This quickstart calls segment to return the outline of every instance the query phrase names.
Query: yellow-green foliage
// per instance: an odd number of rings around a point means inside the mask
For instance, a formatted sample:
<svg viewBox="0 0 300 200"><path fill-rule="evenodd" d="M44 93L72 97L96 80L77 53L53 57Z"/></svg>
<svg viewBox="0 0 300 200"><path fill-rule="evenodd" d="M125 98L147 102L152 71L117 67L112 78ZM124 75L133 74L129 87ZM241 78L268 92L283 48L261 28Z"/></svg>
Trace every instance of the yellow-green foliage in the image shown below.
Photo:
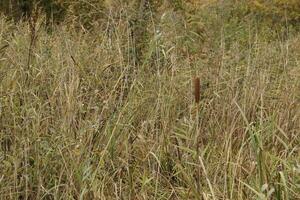
<svg viewBox="0 0 300 200"><path fill-rule="evenodd" d="M300 1L298 0L254 0L250 1L250 9L255 12L268 16L275 17L281 20L290 20L288 21L300 20Z"/></svg>

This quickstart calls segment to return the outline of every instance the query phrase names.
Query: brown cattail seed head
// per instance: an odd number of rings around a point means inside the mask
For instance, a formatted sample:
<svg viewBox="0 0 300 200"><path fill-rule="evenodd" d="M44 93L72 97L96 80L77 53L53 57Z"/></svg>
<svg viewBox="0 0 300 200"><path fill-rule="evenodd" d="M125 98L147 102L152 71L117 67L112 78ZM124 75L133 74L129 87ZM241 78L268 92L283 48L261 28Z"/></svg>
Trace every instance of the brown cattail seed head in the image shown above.
<svg viewBox="0 0 300 200"><path fill-rule="evenodd" d="M194 80L194 89L195 103L199 103L200 99L200 79L199 77L195 77Z"/></svg>

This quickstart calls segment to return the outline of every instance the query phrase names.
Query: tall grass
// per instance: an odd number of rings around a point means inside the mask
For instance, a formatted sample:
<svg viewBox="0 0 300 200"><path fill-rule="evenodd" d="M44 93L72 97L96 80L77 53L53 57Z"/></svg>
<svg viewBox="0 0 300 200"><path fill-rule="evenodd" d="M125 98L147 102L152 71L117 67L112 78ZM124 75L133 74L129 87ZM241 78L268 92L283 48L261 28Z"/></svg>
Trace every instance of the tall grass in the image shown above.
<svg viewBox="0 0 300 200"><path fill-rule="evenodd" d="M300 78L299 58L300 52L300 35L290 27L274 29L251 18L234 18L230 13L233 8L217 4L212 6L199 9L191 15L201 23L202 36L190 28L186 16L182 16L181 11L167 10L155 16L148 10L143 38L144 42L139 62L134 61L137 51L136 38L131 34L135 28L131 25L132 16L126 8L119 8L118 12L108 12L108 20L89 31L64 23L53 27L51 32L42 28L35 32L34 48L30 49L30 61L28 65L28 50L31 46L32 30L30 24L22 22L16 24L0 18L0 60L0 139L1 143L0 160L0 199L262 199L291 200L300 198L300 134ZM194 77L199 77L201 91L198 105L194 103Z"/></svg>

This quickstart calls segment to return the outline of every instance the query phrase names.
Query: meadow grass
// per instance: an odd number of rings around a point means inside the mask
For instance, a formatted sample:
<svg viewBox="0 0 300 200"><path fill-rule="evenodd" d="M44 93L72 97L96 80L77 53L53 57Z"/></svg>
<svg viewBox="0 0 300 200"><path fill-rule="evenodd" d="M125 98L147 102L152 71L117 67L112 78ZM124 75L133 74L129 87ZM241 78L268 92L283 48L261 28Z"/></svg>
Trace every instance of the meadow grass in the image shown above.
<svg viewBox="0 0 300 200"><path fill-rule="evenodd" d="M290 26L279 25L279 29L265 25L254 19L229 18L230 13L220 12L220 7L208 7L196 14L205 29L205 35L184 29L188 24L174 13L166 13L161 20L149 19L147 35L143 37L143 56L135 57L137 49L126 11L110 15L104 26L99 25L90 31L62 23L52 27L51 32L45 28L42 19L37 20L34 26L25 22L14 23L0 17L0 26L0 199L196 199L213 200L226 199L235 200L258 199L295 200L300 198L300 34ZM193 79L200 80L200 97L194 98Z"/></svg>

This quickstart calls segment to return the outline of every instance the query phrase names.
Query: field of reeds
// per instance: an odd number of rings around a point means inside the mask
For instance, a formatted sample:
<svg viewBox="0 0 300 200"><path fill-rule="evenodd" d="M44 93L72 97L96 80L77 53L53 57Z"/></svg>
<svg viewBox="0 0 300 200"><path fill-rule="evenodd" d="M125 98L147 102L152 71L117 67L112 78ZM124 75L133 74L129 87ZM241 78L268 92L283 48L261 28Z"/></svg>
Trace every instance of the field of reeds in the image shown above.
<svg viewBox="0 0 300 200"><path fill-rule="evenodd" d="M142 6L131 5L126 2L115 4L111 0L99 13L95 1L85 7L89 12L81 12L84 16L67 13L64 20L57 23L50 23L49 18L37 7L28 18L14 21L8 16L0 16L0 199L71 199L94 200L116 199L241 200L300 200L300 23L298 18L272 17L258 13L235 1L201 1L183 5L166 3L154 8L146 4Z"/></svg>

